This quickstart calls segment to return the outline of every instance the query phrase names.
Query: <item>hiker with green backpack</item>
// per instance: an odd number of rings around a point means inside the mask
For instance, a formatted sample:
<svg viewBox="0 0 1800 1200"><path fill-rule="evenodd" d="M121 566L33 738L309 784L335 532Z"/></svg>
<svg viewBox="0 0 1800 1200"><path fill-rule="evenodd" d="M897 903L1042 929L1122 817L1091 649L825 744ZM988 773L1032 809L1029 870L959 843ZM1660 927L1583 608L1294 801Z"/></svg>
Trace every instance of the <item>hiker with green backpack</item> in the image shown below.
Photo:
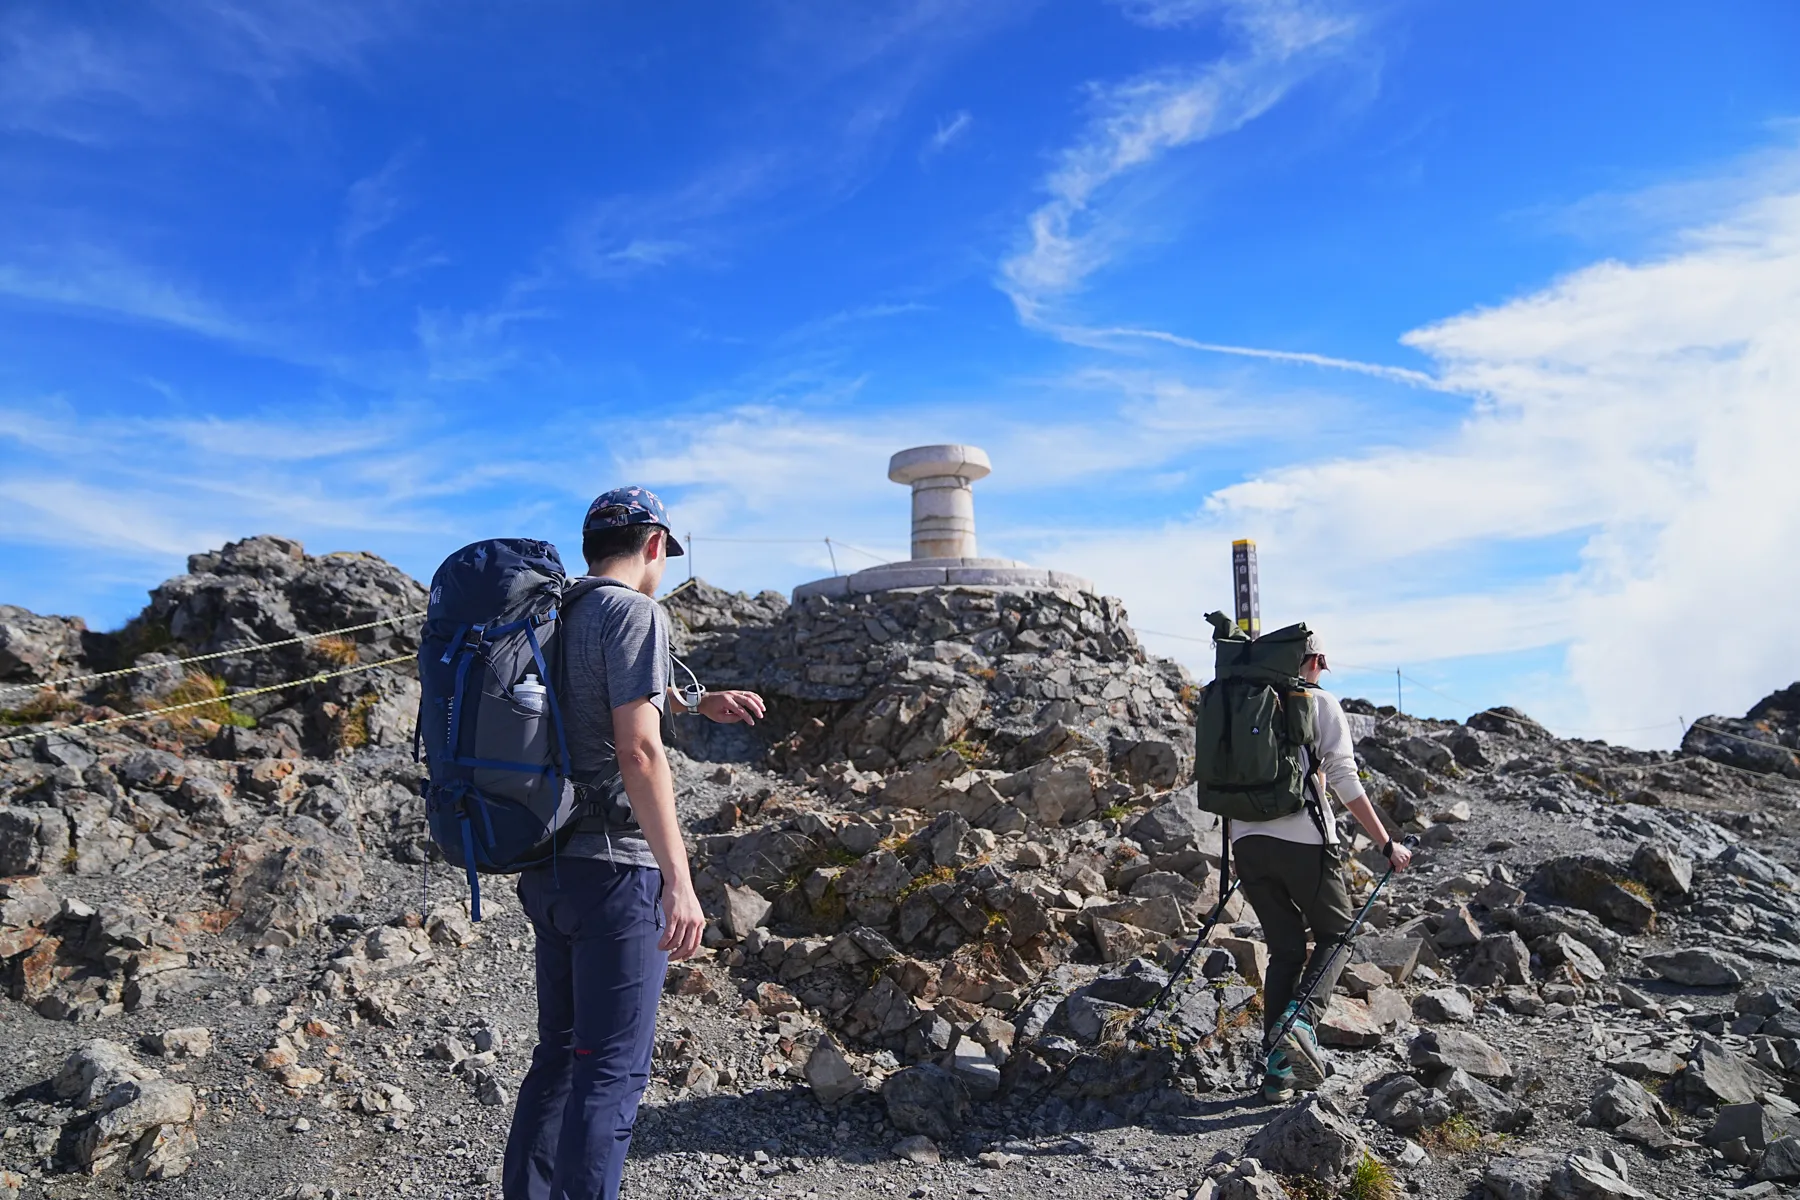
<svg viewBox="0 0 1800 1200"><path fill-rule="evenodd" d="M1296 1089L1317 1089L1329 1070L1314 1033L1344 965L1343 940L1353 921L1344 875L1345 849L1338 833L1331 797L1342 803L1398 873L1411 863L1412 851L1389 833L1359 781L1348 721L1337 698L1317 686L1320 675L1329 668L1324 645L1301 623L1252 639L1221 613L1207 614L1215 629L1215 679L1202 691L1197 724L1196 790L1199 807L1223 818L1222 874L1230 872L1234 853L1238 880L1262 926L1269 953L1263 996L1265 1035L1283 1032L1268 1052L1262 1092L1271 1103L1290 1099ZM1312 983L1305 997L1295 999L1303 976Z"/></svg>

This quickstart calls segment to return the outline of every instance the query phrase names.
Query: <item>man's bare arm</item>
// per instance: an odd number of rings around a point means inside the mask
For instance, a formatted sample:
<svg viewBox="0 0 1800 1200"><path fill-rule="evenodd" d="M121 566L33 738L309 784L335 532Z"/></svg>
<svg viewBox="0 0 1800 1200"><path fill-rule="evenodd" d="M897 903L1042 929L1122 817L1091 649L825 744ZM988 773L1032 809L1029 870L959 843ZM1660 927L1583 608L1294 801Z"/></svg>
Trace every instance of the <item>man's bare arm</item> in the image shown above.
<svg viewBox="0 0 1800 1200"><path fill-rule="evenodd" d="M663 904L667 923L660 947L677 959L689 957L698 948L705 920L693 888L687 853L677 818L672 775L661 739L661 711L647 698L638 698L613 709L614 735L623 782L636 819L663 874Z"/></svg>

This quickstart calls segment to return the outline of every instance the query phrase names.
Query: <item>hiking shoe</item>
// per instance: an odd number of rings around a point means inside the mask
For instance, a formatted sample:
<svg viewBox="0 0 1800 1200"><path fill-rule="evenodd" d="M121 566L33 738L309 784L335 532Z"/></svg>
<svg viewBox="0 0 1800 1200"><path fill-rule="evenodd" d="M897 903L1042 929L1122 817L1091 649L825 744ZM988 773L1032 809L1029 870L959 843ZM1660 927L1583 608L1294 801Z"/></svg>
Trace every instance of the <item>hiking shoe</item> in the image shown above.
<svg viewBox="0 0 1800 1200"><path fill-rule="evenodd" d="M1273 1104L1291 1101L1295 1094L1293 1069L1289 1067L1286 1052L1278 1048L1269 1055L1265 1069L1265 1076L1262 1086L1261 1093L1265 1102Z"/></svg>
<svg viewBox="0 0 1800 1200"><path fill-rule="evenodd" d="M1314 1090L1327 1078L1330 1068L1316 1040L1312 1026L1304 1017L1297 1017L1292 1023L1277 1049L1285 1054L1285 1060L1292 1072L1294 1085L1301 1090Z"/></svg>

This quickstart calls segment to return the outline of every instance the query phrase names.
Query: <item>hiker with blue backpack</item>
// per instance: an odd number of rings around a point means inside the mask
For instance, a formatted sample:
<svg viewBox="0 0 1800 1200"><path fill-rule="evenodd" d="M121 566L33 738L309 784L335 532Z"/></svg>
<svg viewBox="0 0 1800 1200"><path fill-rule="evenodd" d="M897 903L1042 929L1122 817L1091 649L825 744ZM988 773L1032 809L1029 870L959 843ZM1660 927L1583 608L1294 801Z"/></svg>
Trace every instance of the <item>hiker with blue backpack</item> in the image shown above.
<svg viewBox="0 0 1800 1200"><path fill-rule="evenodd" d="M431 776L424 786L432 839L469 878L472 916L480 920L480 875L518 873L518 895L535 933L539 1039L517 1101L501 1172L506 1200L611 1200L617 1195L638 1106L649 1077L657 1008L668 960L690 957L698 949L705 921L691 878L661 732L665 712L699 714L719 722L755 722L765 714L761 697L745 691L707 692L692 675L677 683L667 616L654 599L669 556L682 554L658 497L630 486L604 493L591 504L582 528L586 577L568 579L555 548L541 541L510 539L475 543L450 556L434 576L420 654L422 693L418 740Z"/></svg>
<svg viewBox="0 0 1800 1200"><path fill-rule="evenodd" d="M1413 860L1410 847L1390 835L1359 780L1347 718L1337 698L1317 685L1329 662L1320 638L1301 623L1252 639L1219 612L1207 615L1215 630L1215 678L1201 693L1197 726L1196 790L1199 807L1222 817L1221 878L1235 867L1238 883L1259 920L1269 952L1263 995L1265 1037L1264 1098L1273 1103L1319 1086L1330 1072L1314 1033L1347 959L1348 942L1361 920L1352 916L1344 875L1345 849L1338 832L1331 796L1343 804L1397 873Z"/></svg>

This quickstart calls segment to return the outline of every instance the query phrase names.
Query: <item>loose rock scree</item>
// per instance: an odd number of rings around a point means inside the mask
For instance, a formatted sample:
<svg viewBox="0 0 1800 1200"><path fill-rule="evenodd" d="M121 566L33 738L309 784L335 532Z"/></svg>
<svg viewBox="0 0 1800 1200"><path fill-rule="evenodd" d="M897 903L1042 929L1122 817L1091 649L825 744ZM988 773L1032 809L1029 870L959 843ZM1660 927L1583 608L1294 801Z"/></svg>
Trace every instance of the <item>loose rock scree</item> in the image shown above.
<svg viewBox="0 0 1800 1200"><path fill-rule="evenodd" d="M1386 1186L1427 1196L1694 1196L1800 1178L1794 830L1800 783L1777 753L1722 748L1746 722L1768 747L1800 745L1793 706L1778 692L1742 722L1706 717L1677 754L1558 739L1511 708L1434 722L1347 700L1368 792L1427 852L1378 897L1319 1031L1338 1069L1315 1098L1278 1111L1242 1088L1260 1049L1261 930L1235 895L1161 1008L1126 1036L1220 896L1217 826L1195 806L1190 784L1194 678L1144 653L1119 602L1072 590L944 587L802 601L728 594L696 581L666 598L683 655L712 687L753 686L771 700L771 719L754 730L675 721L679 801L710 922L701 958L672 968L627 1187L633 1195L1315 1196ZM409 654L415 625L398 620L332 639L293 640L422 609L420 585L367 554L310 556L288 539L256 538L198 556L121 632L0 608L0 673L16 741L0 743L0 1078L5 1094L0 1195L491 1195L513 1087L532 1044L529 927L496 886L492 919L471 923L456 873L430 860L409 746L418 691L407 669L381 669L236 701L232 693ZM72 734L67 724L158 707L200 675L218 709ZM1381 865L1364 844L1352 867L1361 902ZM53 681L136 665L150 670L57 688Z"/></svg>

